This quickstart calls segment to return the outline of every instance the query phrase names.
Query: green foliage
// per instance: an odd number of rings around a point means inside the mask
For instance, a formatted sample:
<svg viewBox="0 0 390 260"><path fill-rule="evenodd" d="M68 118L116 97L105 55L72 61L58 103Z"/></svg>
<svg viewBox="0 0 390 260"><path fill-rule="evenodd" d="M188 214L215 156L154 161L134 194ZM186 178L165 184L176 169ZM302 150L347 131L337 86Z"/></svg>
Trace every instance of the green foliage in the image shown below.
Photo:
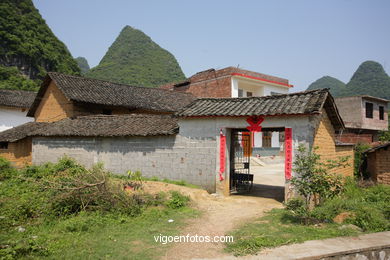
<svg viewBox="0 0 390 260"><path fill-rule="evenodd" d="M357 178L361 178L362 179L367 177L367 173L363 172L362 166L365 159L363 153L371 147L370 145L363 143L358 143L354 148L354 174Z"/></svg>
<svg viewBox="0 0 390 260"><path fill-rule="evenodd" d="M81 71L81 74L84 75L90 70L90 67L87 60L85 59L87 58L82 57L79 57L75 58L75 59Z"/></svg>
<svg viewBox="0 0 390 260"><path fill-rule="evenodd" d="M390 142L390 125L389 123L388 130L389 131L381 131L379 135L379 140L383 142ZM389 120L387 121L390 122L390 113L388 116Z"/></svg>
<svg viewBox="0 0 390 260"><path fill-rule="evenodd" d="M22 75L17 68L18 67L6 67L2 65L0 65L0 89L16 89L33 91L37 91L39 88L39 80L31 80Z"/></svg>
<svg viewBox="0 0 390 260"><path fill-rule="evenodd" d="M351 217L347 219L347 223L353 224L361 228L365 231L372 232L376 232L390 230L390 206L388 203L390 196L390 187L385 185L377 185L366 188L359 187L355 181L349 180L346 184L344 192L341 195L326 201L321 205L317 207L312 211L311 216L319 220L330 222L339 214L343 212L351 212Z"/></svg>
<svg viewBox="0 0 390 260"><path fill-rule="evenodd" d="M47 71L53 71L62 72L68 74L79 74L80 70L65 45L55 36L34 6L32 0L21 0L17 1L9 0L5 0L0 2L0 63L8 67L18 67L18 69L1 67L0 72L3 82L6 73L5 81L0 84L0 88L15 88L29 90L36 90ZM23 75L32 80L23 79Z"/></svg>
<svg viewBox="0 0 390 260"><path fill-rule="evenodd" d="M364 61L359 67L353 75L350 81L346 84L345 84L337 79L327 76L321 78L309 85L308 90L314 89L325 88L329 88L332 95L336 97L359 95L369 95L386 99L390 99L390 78L383 69L382 65L374 61Z"/></svg>
<svg viewBox="0 0 390 260"><path fill-rule="evenodd" d="M183 195L176 191L172 191L170 192L171 196L170 200L168 200L166 204L169 208L174 209L176 209L187 206L187 205L190 200L191 199L187 196Z"/></svg>
<svg viewBox="0 0 390 260"><path fill-rule="evenodd" d="M330 172L331 169L342 166L345 166L348 158L341 158L337 161L328 161L327 163L321 162L321 157L313 151L307 152L305 146L301 145L298 148L298 153L294 162L294 171L297 173L298 177L293 177L291 181L298 193L304 197L306 208L309 209L311 203L318 204L329 198L331 198L339 194L342 190L342 183L341 176Z"/></svg>
<svg viewBox="0 0 390 260"><path fill-rule="evenodd" d="M7 160L0 158L0 176L7 176L1 180L0 199L0 242L0 259L40 258L45 257L56 259L61 258L71 259L98 258L111 258L126 259L130 255L137 259L149 259L161 255L165 249L153 241L152 236L162 233L168 235L178 235L184 219L193 216L196 212L186 207L189 198L178 193L150 195L141 190L129 192L123 191L123 184L125 180L113 176L104 170L101 164L96 165L90 170L86 169L73 160L65 157L57 163L50 163L39 166L32 166L19 170L13 169ZM169 223L167 219L175 219L174 223ZM13 174L4 174L10 170ZM145 250L138 250L141 245Z"/></svg>
<svg viewBox="0 0 390 260"><path fill-rule="evenodd" d="M359 187L355 181L348 179L342 193L332 198L328 199L316 207L311 211L306 211L305 202L299 199L293 199L286 203L286 209L274 209L258 220L245 224L229 234L234 236L234 242L227 244L226 250L237 255L255 254L264 248L275 247L292 243L299 243L308 240L324 239L332 237L357 235L362 233L386 231L390 231L390 206L388 202L390 197L390 186L382 185L377 185L365 188ZM354 228L353 226L333 223L334 217L343 212L348 212L352 215L344 221L345 223L354 225L362 229ZM310 225L302 224L302 215L316 221L312 221Z"/></svg>
<svg viewBox="0 0 390 260"><path fill-rule="evenodd" d="M159 46L149 37L142 32L129 26L125 26L115 41L111 46L97 67L92 68L86 75L88 77L137 86L156 87L167 83L180 81L186 79L178 63L173 55Z"/></svg>

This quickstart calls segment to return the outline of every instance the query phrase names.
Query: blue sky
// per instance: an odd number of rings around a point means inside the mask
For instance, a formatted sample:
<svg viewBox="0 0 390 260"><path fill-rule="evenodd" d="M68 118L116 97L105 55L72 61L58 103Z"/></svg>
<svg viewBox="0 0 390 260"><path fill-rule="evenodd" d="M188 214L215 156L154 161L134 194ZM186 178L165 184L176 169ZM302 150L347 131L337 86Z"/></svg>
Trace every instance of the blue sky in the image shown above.
<svg viewBox="0 0 390 260"><path fill-rule="evenodd" d="M195 0L191 1L179 0L152 1L148 0L139 1L121 0L32 0L56 36L66 44L74 57L81 56L86 57L91 67L96 66L124 26L129 25L141 30L148 35L158 44L169 51L176 57L186 76L190 76L199 71L211 68L219 68L238 65L242 68L286 78L295 86L293 91L304 90L313 81L325 75L333 76L347 83L361 62L368 60L374 60L382 64L389 75L390 69L390 0L331 0L323 1L303 0L241 1L217 0L211 1Z"/></svg>

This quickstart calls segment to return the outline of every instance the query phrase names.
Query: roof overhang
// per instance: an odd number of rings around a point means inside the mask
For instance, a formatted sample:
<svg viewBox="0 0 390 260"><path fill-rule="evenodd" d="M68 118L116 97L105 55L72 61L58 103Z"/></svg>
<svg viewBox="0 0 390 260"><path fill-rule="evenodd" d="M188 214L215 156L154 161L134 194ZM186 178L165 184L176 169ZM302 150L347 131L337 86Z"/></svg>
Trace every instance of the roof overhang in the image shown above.
<svg viewBox="0 0 390 260"><path fill-rule="evenodd" d="M237 73L235 72L231 74L231 76L235 76L258 81L269 83L280 86L291 88L293 87L293 85L286 83L270 80L263 78L253 76L241 73Z"/></svg>

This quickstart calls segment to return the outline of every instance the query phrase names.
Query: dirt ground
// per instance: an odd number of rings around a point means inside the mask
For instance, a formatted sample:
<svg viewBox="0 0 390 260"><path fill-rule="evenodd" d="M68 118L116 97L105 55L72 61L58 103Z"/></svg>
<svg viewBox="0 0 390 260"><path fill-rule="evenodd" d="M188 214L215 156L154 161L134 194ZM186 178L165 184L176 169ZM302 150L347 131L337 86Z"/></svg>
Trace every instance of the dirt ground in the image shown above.
<svg viewBox="0 0 390 260"><path fill-rule="evenodd" d="M210 194L203 190L196 189L158 182L148 182L145 187L146 191L152 191L161 190L165 191L172 190L177 190L191 197L195 207L202 212L201 216L195 219L191 219L180 235L194 235L221 236L225 235L236 227L259 217L272 208L280 208L284 197L283 190L284 181L283 174L283 165L268 165L266 166L258 166L251 168L251 172L255 175L255 183L252 191L248 194L234 195L226 197ZM182 259L205 258L218 258L229 255L223 251L224 247L224 243L175 243L161 259Z"/></svg>

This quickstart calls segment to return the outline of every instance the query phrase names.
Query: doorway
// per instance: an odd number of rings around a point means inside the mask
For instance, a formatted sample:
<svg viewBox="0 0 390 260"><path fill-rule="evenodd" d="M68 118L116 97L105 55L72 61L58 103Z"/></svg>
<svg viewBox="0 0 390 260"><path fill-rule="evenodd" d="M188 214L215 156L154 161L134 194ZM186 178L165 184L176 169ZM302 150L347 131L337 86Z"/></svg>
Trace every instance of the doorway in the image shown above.
<svg viewBox="0 0 390 260"><path fill-rule="evenodd" d="M284 141L285 133L284 128L263 128L261 132L252 133L245 129L231 129L230 158L230 183L229 181L230 194L238 194L248 196L252 196L270 198L280 201L284 201L285 179L285 155L284 151L285 139Z"/></svg>
<svg viewBox="0 0 390 260"><path fill-rule="evenodd" d="M233 129L231 133L231 138L230 171L230 181L229 186L231 194L232 193L244 191L250 191L253 185L253 174L250 173L250 164L252 152L252 141L251 134L248 130L244 129Z"/></svg>

